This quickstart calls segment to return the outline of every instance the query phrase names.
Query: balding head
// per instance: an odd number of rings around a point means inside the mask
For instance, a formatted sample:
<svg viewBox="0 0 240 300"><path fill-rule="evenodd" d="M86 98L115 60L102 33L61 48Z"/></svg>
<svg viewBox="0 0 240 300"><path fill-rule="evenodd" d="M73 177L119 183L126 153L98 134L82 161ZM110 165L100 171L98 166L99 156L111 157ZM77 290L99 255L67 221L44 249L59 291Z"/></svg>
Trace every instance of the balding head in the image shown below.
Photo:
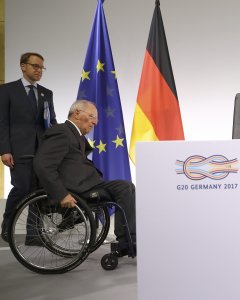
<svg viewBox="0 0 240 300"><path fill-rule="evenodd" d="M88 100L78 100L74 102L70 108L68 116L68 119L72 121L80 130L83 135L89 133L98 122L98 116L97 109L94 103Z"/></svg>

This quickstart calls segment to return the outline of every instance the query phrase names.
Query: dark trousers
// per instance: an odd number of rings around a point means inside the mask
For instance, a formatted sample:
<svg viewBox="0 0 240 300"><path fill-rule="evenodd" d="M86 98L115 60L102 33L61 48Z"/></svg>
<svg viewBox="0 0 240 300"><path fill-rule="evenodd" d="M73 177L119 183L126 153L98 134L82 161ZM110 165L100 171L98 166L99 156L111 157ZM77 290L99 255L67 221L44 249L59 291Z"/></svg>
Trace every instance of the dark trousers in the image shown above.
<svg viewBox="0 0 240 300"><path fill-rule="evenodd" d="M132 239L133 242L136 242L136 219L135 196L135 188L134 184L128 181L122 180L115 180L111 181L104 181L98 185L91 190L100 189L106 189L112 197L112 201L117 203L124 209L126 216ZM118 241L122 243L127 242L123 219L121 212L116 208L115 217L115 228L114 232L116 236Z"/></svg>
<svg viewBox="0 0 240 300"><path fill-rule="evenodd" d="M9 222L13 213L14 212L16 207L19 202L20 201L31 192L33 191L35 182L35 178L33 170L32 160L22 163L17 163L15 164L13 169L10 170L11 176L11 183L13 187L10 192L7 199L5 211L3 218L5 223L8 225Z"/></svg>

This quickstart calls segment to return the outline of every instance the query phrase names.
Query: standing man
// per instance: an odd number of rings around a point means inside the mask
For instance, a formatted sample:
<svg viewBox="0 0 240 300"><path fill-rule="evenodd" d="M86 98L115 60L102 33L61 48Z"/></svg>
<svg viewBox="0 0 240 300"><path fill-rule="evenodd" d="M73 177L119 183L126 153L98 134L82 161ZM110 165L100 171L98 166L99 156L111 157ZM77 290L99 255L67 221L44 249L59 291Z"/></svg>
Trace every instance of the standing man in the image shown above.
<svg viewBox="0 0 240 300"><path fill-rule="evenodd" d="M98 191L102 189L106 190L111 196L112 200L117 203L124 209L128 223L133 243L136 244L136 229L135 206L135 187L131 182L124 180L118 180L106 181L102 179L101 173L86 156L93 150L85 137L94 127L98 122L98 113L96 107L92 102L85 100L77 100L71 107L69 112L68 119L65 123L54 126L47 131L44 136L43 142L34 159L34 169L43 187L49 196L63 207L75 207L76 201L69 191L70 190L80 195ZM129 247L127 239L122 216L117 209L115 216L115 234L119 243L119 251L121 256L129 254ZM114 168L114 165L108 167Z"/></svg>
<svg viewBox="0 0 240 300"><path fill-rule="evenodd" d="M52 124L56 124L56 117L53 104L53 92L36 83L41 79L43 71L45 70L44 63L44 59L41 54L28 52L22 55L20 59L20 66L23 74L22 78L16 81L0 85L0 151L1 159L4 165L10 168L12 188L8 196L2 225L2 231L1 236L7 242L7 236L8 224L15 207L22 198L31 192L34 177L33 174L32 160L41 141L42 136L46 128Z"/></svg>

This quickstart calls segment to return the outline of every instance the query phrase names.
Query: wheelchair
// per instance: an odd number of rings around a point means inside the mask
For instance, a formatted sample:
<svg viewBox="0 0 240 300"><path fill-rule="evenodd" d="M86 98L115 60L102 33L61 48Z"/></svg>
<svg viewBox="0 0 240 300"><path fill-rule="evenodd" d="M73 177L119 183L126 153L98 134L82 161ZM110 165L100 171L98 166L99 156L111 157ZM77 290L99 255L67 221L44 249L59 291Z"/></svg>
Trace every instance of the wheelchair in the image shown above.
<svg viewBox="0 0 240 300"><path fill-rule="evenodd" d="M22 200L18 205L12 217L8 232L8 239L11 250L18 261L25 267L34 272L44 274L58 274L65 273L72 270L84 262L89 255L100 247L106 239L110 226L110 218L108 209L114 206L121 211L124 220L127 238L129 245L129 252L128 256L134 258L135 254L124 210L117 204L111 201L110 197L102 191L94 192L90 194L88 199L79 196L73 193L70 194L77 200L77 205L73 208L62 208L59 204L55 204L51 202L44 190L37 190ZM111 253L106 254L102 257L101 262L102 268L106 270L113 270L117 267L119 254L117 243L115 242L111 244ZM35 246L34 241L37 240L40 245ZM26 238L29 240L26 244Z"/></svg>

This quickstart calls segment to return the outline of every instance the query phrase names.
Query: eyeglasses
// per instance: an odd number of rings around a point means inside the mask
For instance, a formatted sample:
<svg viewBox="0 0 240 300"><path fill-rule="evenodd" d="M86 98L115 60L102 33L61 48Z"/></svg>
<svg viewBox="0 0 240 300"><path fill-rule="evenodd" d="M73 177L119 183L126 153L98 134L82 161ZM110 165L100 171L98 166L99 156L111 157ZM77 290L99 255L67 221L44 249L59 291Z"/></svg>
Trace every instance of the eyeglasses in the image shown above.
<svg viewBox="0 0 240 300"><path fill-rule="evenodd" d="M36 71L40 69L41 71L45 71L47 69L43 66L41 66L37 64L28 63L24 63L32 66L35 71L36 69Z"/></svg>
<svg viewBox="0 0 240 300"><path fill-rule="evenodd" d="M97 121L98 121L98 117L96 115L90 114L86 111L81 109L78 110L84 112L88 114L89 119L93 119Z"/></svg>

